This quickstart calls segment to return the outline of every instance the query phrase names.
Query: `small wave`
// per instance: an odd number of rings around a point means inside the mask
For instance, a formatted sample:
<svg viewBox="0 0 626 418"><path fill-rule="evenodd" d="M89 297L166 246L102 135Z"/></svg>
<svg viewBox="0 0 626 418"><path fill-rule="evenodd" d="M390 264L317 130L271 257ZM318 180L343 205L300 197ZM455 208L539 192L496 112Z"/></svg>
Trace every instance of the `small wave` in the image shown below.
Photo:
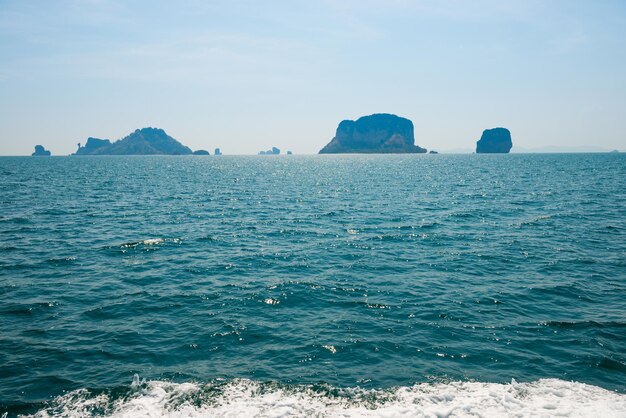
<svg viewBox="0 0 626 418"><path fill-rule="evenodd" d="M157 248L166 244L173 244L177 245L182 243L182 238L149 238L143 240L127 242L119 245L109 246L106 248L119 251L122 253L132 250L152 251Z"/></svg>
<svg viewBox="0 0 626 418"><path fill-rule="evenodd" d="M0 219L0 223L10 223L20 225L27 225L35 223L30 219L25 217L3 217L1 218Z"/></svg>
<svg viewBox="0 0 626 418"><path fill-rule="evenodd" d="M541 222L546 221L548 221L552 219L552 215L541 215L533 218L529 220L522 221L516 225L521 226L525 226L534 225Z"/></svg>
<svg viewBox="0 0 626 418"><path fill-rule="evenodd" d="M37 418L57 416L70 417L206 417L225 416L234 417L333 416L352 417L401 416L420 417L458 417L467 416L500 417L514 416L623 417L626 412L626 395L613 392L591 385L554 379L544 379L534 382L505 384L470 382L456 382L436 384L425 383L412 386L387 389L334 388L327 385L284 385L243 380L222 381L208 384L143 381L136 375L130 387L123 394L93 393L86 389L77 390L56 398L49 405L31 416Z"/></svg>
<svg viewBox="0 0 626 418"><path fill-rule="evenodd" d="M603 322L589 321L575 321L571 322L567 321L550 321L542 323L542 325L559 328L581 329L608 328L620 328L618 329L626 328L626 323L622 322L612 321Z"/></svg>
<svg viewBox="0 0 626 418"><path fill-rule="evenodd" d="M218 236L214 235L208 235L198 238L198 241L205 242L215 242L220 241L220 238Z"/></svg>
<svg viewBox="0 0 626 418"><path fill-rule="evenodd" d="M141 245L146 246L148 246L162 244L166 241L162 238L150 238L152 239L147 239L140 241L131 242L125 243L120 245L120 248L135 248Z"/></svg>
<svg viewBox="0 0 626 418"><path fill-rule="evenodd" d="M392 306L382 303L376 303L370 302L358 301L354 303L358 305L364 306L369 309L392 309Z"/></svg>
<svg viewBox="0 0 626 418"><path fill-rule="evenodd" d="M77 258L73 256L68 256L70 257L52 258L51 258L46 261L50 264L58 266L59 265L63 265L70 264L76 261L78 259Z"/></svg>
<svg viewBox="0 0 626 418"><path fill-rule="evenodd" d="M615 359L610 357L602 356L597 363L597 367L622 372L626 372L626 361L618 359Z"/></svg>
<svg viewBox="0 0 626 418"><path fill-rule="evenodd" d="M28 303L16 304L2 310L0 310L0 313L8 314L13 315L29 315L52 308L56 307L59 303L55 301L50 301L48 302L40 302Z"/></svg>

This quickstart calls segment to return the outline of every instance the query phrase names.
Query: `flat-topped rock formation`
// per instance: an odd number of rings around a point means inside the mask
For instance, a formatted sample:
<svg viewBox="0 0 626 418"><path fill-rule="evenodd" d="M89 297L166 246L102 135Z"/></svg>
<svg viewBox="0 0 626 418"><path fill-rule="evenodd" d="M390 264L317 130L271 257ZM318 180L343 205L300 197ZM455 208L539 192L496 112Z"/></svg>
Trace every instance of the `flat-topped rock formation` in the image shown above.
<svg viewBox="0 0 626 418"><path fill-rule="evenodd" d="M424 153L428 150L415 145L413 124L410 120L391 114L374 114L362 117L355 121L349 120L342 121L337 128L335 137L318 153L322 154L349 153Z"/></svg>
<svg viewBox="0 0 626 418"><path fill-rule="evenodd" d="M164 130L156 128L145 128L138 129L126 137L115 142L106 139L88 138L86 145L83 148L79 143L77 152L73 155L187 155L192 154L192 150L170 136L166 134Z"/></svg>
<svg viewBox="0 0 626 418"><path fill-rule="evenodd" d="M512 141L510 132L507 128L497 127L499 128L488 129L484 130L480 139L477 143L476 149L476 153L509 153L512 147Z"/></svg>
<svg viewBox="0 0 626 418"><path fill-rule="evenodd" d="M46 150L44 146L40 145L36 145L35 147L35 151L30 155L35 156L51 156L51 152L48 150Z"/></svg>

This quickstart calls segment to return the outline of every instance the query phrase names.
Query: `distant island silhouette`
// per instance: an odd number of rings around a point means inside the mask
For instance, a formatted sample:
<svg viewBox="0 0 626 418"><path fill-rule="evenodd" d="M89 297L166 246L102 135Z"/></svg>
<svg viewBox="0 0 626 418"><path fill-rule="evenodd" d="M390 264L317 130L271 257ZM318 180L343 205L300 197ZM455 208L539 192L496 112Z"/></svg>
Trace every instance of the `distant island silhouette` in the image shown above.
<svg viewBox="0 0 626 418"><path fill-rule="evenodd" d="M78 149L74 155L80 156L83 155L190 155L194 153L190 148L185 146L175 139L170 136L162 129L147 127L149 128L138 129L124 138L112 143L109 139L88 138L85 146L78 145ZM208 151L199 150L195 152L196 155L209 155Z"/></svg>
<svg viewBox="0 0 626 418"><path fill-rule="evenodd" d="M497 127L499 128L488 129L484 130L479 141L477 140L476 153L509 153L513 145L510 132L507 128Z"/></svg>
<svg viewBox="0 0 626 418"><path fill-rule="evenodd" d="M322 154L353 153L427 153L426 149L420 147L415 144L413 123L408 119L391 114L373 114L368 116L364 116L355 121L351 120L344 120L338 126L335 137L323 148L318 152Z"/></svg>
<svg viewBox="0 0 626 418"><path fill-rule="evenodd" d="M361 117L356 120L343 120L337 127L335 137L318 152L322 154L363 153L375 154L428 153L426 149L415 144L414 126L411 120L392 114L381 113ZM75 156L92 155L198 155L202 156L211 155L207 150L193 150L167 134L163 129L150 127L135 130L125 137L114 142L108 139L89 137L84 146L79 143ZM509 153L513 147L510 130L502 127L484 130L480 139L476 144L476 153ZM36 145L32 156L48 156L52 153L41 145ZM268 150L259 151L257 155L280 155L282 151L275 146ZM222 155L220 148L215 148L214 155ZM429 154L439 154L434 149ZM287 152L288 156L292 154L291 150ZM464 152L472 152L468 149Z"/></svg>
<svg viewBox="0 0 626 418"><path fill-rule="evenodd" d="M36 145L35 147L35 151L30 155L35 156L51 156L51 152L48 150L46 150L44 146L40 145Z"/></svg>
<svg viewBox="0 0 626 418"><path fill-rule="evenodd" d="M258 152L258 155L278 155L282 152L276 147L272 147L272 149L266 151L262 151Z"/></svg>
<svg viewBox="0 0 626 418"><path fill-rule="evenodd" d="M194 155L210 155L210 152L205 150L197 150L192 153Z"/></svg>

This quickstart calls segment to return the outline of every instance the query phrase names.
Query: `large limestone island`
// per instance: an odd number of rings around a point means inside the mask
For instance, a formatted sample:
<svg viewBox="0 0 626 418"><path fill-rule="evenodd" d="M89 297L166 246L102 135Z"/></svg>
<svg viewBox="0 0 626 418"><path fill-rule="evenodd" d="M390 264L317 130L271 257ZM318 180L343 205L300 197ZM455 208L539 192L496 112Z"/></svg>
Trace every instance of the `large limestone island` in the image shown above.
<svg viewBox="0 0 626 418"><path fill-rule="evenodd" d="M32 153L32 156L51 156L51 152L48 150L46 150L44 146L40 145L36 145L35 148L35 152Z"/></svg>
<svg viewBox="0 0 626 418"><path fill-rule="evenodd" d="M193 151L165 133L164 130L156 128L145 128L139 129L122 139L112 142L108 139L88 138L85 146L78 145L78 149L74 155L192 155Z"/></svg>
<svg viewBox="0 0 626 418"><path fill-rule="evenodd" d="M476 153L509 153L512 147L512 141L510 131L505 128L497 127L499 128L488 129L483 131L481 138L477 143Z"/></svg>
<svg viewBox="0 0 626 418"><path fill-rule="evenodd" d="M410 120L391 114L374 114L362 117L355 121L345 120L340 123L337 129L335 137L318 153L322 154L351 153L426 153L427 150L414 144L414 126Z"/></svg>

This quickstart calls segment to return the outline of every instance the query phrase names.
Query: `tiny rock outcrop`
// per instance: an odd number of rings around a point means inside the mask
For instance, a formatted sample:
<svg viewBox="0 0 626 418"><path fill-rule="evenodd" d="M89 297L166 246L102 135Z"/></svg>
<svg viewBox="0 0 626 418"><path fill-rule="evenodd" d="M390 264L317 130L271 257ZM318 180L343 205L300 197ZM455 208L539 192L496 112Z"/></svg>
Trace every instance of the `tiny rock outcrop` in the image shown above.
<svg viewBox="0 0 626 418"><path fill-rule="evenodd" d="M35 151L32 154L32 156L51 156L51 152L48 150L46 150L44 146L40 145L36 145L35 147Z"/></svg>
<svg viewBox="0 0 626 418"><path fill-rule="evenodd" d="M260 155L279 155L281 151L277 148L273 146L271 150L263 151L261 151L257 154Z"/></svg>
<svg viewBox="0 0 626 418"><path fill-rule="evenodd" d="M106 139L88 138L86 145L83 147L78 143L78 151L73 155L188 155L192 154L192 150L165 133L164 130L156 128L145 128L138 129L126 137L115 142Z"/></svg>
<svg viewBox="0 0 626 418"><path fill-rule="evenodd" d="M214 153L214 155L218 156L222 155L220 148L215 148Z"/></svg>
<svg viewBox="0 0 626 418"><path fill-rule="evenodd" d="M318 153L322 154L349 153L424 153L428 150L415 145L413 122L408 119L390 114L374 114L362 117L355 121L349 120L342 121L337 128L335 137Z"/></svg>
<svg viewBox="0 0 626 418"><path fill-rule="evenodd" d="M512 147L512 141L510 131L505 128L497 127L499 128L488 129L484 130L480 139L477 143L476 149L476 153L509 153Z"/></svg>
<svg viewBox="0 0 626 418"><path fill-rule="evenodd" d="M193 155L210 155L210 153L208 151L204 150L197 150L193 152Z"/></svg>

